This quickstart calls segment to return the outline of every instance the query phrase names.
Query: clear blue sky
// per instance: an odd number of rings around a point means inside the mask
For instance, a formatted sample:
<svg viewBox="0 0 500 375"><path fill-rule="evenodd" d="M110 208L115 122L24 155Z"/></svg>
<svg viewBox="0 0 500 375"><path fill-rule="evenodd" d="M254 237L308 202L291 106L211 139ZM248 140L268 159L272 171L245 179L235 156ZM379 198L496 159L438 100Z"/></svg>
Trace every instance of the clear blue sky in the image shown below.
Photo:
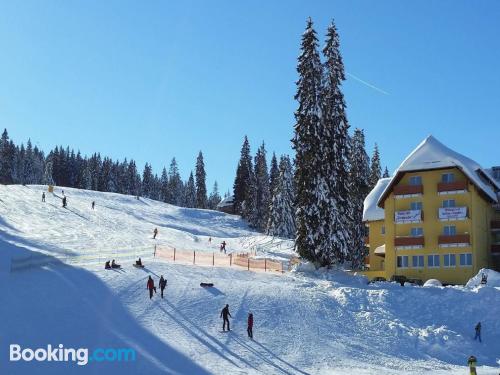
<svg viewBox="0 0 500 375"><path fill-rule="evenodd" d="M369 153L376 141L380 146L383 164L391 170L430 132L446 144L487 166L500 164L500 1L301 1L35 1L4 1L0 3L0 127L7 127L13 140L25 142L29 138L46 150L62 143L88 154L98 151L114 158L134 157L141 168L149 160L157 173L176 155L184 178L194 166L197 153L201 148L205 155L209 188L217 178L223 191L231 187L243 137L247 133L253 149L264 139L270 152L289 153L292 134L297 55L306 18L311 15L321 40L331 19L335 18L341 37L341 46L348 78L344 87L351 127L365 128ZM376 87L381 91L355 80L354 76Z"/></svg>

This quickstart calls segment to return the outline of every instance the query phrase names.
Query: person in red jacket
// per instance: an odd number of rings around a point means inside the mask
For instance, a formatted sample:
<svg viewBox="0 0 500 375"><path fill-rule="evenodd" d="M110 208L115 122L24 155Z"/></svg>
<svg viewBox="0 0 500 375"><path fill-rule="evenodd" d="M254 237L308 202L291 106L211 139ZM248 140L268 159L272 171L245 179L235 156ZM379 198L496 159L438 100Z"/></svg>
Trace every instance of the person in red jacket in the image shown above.
<svg viewBox="0 0 500 375"><path fill-rule="evenodd" d="M253 339L253 314L250 312L249 311L248 318L248 325L247 329L248 337L252 339Z"/></svg>
<svg viewBox="0 0 500 375"><path fill-rule="evenodd" d="M157 292L156 291L156 289L154 285L154 282L151 276L150 275L147 284L147 288L149 291L150 299L151 299L153 295L153 291Z"/></svg>

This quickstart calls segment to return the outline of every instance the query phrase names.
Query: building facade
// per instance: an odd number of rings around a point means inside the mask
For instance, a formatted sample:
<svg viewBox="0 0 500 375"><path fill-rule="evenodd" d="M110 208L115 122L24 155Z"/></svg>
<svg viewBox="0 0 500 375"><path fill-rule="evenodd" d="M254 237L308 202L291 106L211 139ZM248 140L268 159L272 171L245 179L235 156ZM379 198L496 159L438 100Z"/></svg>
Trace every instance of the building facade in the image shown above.
<svg viewBox="0 0 500 375"><path fill-rule="evenodd" d="M365 273L371 279L378 276L389 279L394 275L420 280L437 279L446 284L464 284L482 268L500 269L500 214L499 197L500 185L491 171L482 169L478 164L448 148L431 136L423 141L403 162L391 178L381 180L366 199L364 220L368 230L369 257L367 263L370 270Z"/></svg>

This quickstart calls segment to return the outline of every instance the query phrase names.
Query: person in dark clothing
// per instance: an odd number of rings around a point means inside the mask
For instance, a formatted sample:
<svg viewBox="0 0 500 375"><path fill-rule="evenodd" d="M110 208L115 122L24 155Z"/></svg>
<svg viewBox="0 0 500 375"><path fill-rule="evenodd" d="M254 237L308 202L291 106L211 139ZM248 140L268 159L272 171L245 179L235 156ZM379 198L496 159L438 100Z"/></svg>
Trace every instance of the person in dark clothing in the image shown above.
<svg viewBox="0 0 500 375"><path fill-rule="evenodd" d="M252 339L253 339L253 314L250 312L248 315L248 322L247 329L248 337Z"/></svg>
<svg viewBox="0 0 500 375"><path fill-rule="evenodd" d="M66 208L67 206L67 199L65 195L62 200L62 204L63 208Z"/></svg>
<svg viewBox="0 0 500 375"><path fill-rule="evenodd" d="M221 244L220 251L226 253L226 243L224 240Z"/></svg>
<svg viewBox="0 0 500 375"><path fill-rule="evenodd" d="M227 317L232 317L229 311L229 306L227 303L226 305L222 310L220 316L222 319L223 317L223 331L225 331L226 324L227 322L227 328L229 332L230 330L230 325L229 318Z"/></svg>
<svg viewBox="0 0 500 375"><path fill-rule="evenodd" d="M481 322L478 322L476 326L475 327L475 335L474 340L479 339L479 342L482 342L481 337Z"/></svg>
<svg viewBox="0 0 500 375"><path fill-rule="evenodd" d="M136 261L136 265L139 266L143 266L141 258L140 258Z"/></svg>
<svg viewBox="0 0 500 375"><path fill-rule="evenodd" d="M91 206L93 211L95 208L95 201L92 201L92 202Z"/></svg>
<svg viewBox="0 0 500 375"><path fill-rule="evenodd" d="M153 239L155 239L158 233L158 229L156 228L155 227L153 234Z"/></svg>
<svg viewBox="0 0 500 375"><path fill-rule="evenodd" d="M106 261L105 265L105 269L111 269L110 261L108 261L110 260Z"/></svg>
<svg viewBox="0 0 500 375"><path fill-rule="evenodd" d="M42 202L45 202L45 192L43 192L42 195Z"/></svg>
<svg viewBox="0 0 500 375"><path fill-rule="evenodd" d="M161 275L159 282L159 286L161 293L161 297L163 300L163 296L164 290L167 285L167 280L163 278L163 275Z"/></svg>
<svg viewBox="0 0 500 375"><path fill-rule="evenodd" d="M156 289L154 285L154 282L151 276L149 276L149 278L147 282L147 288L149 291L150 299L151 299L153 295L153 291L157 292L156 291Z"/></svg>
<svg viewBox="0 0 500 375"><path fill-rule="evenodd" d="M111 268L121 268L121 265L120 265L114 262L116 261L113 259L111 264Z"/></svg>

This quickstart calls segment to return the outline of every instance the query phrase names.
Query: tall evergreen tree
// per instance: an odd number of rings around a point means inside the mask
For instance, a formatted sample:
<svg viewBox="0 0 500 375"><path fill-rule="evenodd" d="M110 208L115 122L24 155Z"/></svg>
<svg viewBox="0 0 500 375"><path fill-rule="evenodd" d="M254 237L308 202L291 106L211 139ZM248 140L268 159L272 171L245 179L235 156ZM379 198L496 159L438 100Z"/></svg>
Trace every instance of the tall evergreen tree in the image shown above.
<svg viewBox="0 0 500 375"><path fill-rule="evenodd" d="M162 174L160 180L160 186L161 184L160 191L160 200L164 202L167 202L169 197L168 182L168 176L165 166L162 171Z"/></svg>
<svg viewBox="0 0 500 375"><path fill-rule="evenodd" d="M42 183L45 185L54 185L54 182L52 174L53 172L53 165L52 161L48 161L45 165L45 169Z"/></svg>
<svg viewBox="0 0 500 375"><path fill-rule="evenodd" d="M387 167L387 165L384 170L384 172L382 176L383 178L387 178L391 176L390 175Z"/></svg>
<svg viewBox="0 0 500 375"><path fill-rule="evenodd" d="M353 268L358 269L363 265L363 260L366 255L366 249L364 241L365 233L365 227L362 220L363 214L363 203L370 190L370 169L369 158L365 149L365 138L363 130L355 129L352 139L352 143L350 157L350 192L349 196L352 204L352 208L350 232L351 241L350 258Z"/></svg>
<svg viewBox="0 0 500 375"><path fill-rule="evenodd" d="M270 178L268 173L268 169L266 157L266 151L264 141L259 148L255 157L255 166L256 200L256 221L255 226L257 230L264 232L267 226L269 215L269 210L271 198L270 191Z"/></svg>
<svg viewBox="0 0 500 375"><path fill-rule="evenodd" d="M287 238L293 238L295 234L295 223L294 194L295 190L293 184L293 174L291 162L288 156L282 156L280 159L279 170L279 174L277 179L275 188L272 195L272 200L267 228L267 233L272 236Z"/></svg>
<svg viewBox="0 0 500 375"><path fill-rule="evenodd" d="M142 184L142 194L144 197L151 198L153 194L154 188L154 180L152 170L152 166L147 163L146 163L143 171Z"/></svg>
<svg viewBox="0 0 500 375"><path fill-rule="evenodd" d="M197 158L196 167L196 208L207 208L207 195L206 180L206 176L203 155L201 151L200 151Z"/></svg>
<svg viewBox="0 0 500 375"><path fill-rule="evenodd" d="M183 187L184 189L183 183L181 179L177 163L175 157L174 157L171 162L169 170L168 183L168 190L169 194L168 203L179 206L181 206L184 200L184 194Z"/></svg>
<svg viewBox="0 0 500 375"><path fill-rule="evenodd" d="M193 176L193 172L191 172L188 180L185 186L184 199L184 207L193 208L195 208L197 203L197 197L194 178Z"/></svg>
<svg viewBox="0 0 500 375"><path fill-rule="evenodd" d="M233 184L234 204L235 212L238 214L243 215L243 204L248 198L249 194L251 190L251 183L253 171L252 160L250 153L250 147L249 142L247 136L245 136L241 151L240 159L238 163L234 185Z"/></svg>
<svg viewBox="0 0 500 375"><path fill-rule="evenodd" d="M217 181L215 181L213 187L213 189L209 197L208 202L208 208L214 210L216 209L221 200L221 197L219 193Z"/></svg>
<svg viewBox="0 0 500 375"><path fill-rule="evenodd" d="M0 184L11 184L14 182L13 178L13 174L15 159L15 150L9 140L7 129L4 129L0 141Z"/></svg>
<svg viewBox="0 0 500 375"><path fill-rule="evenodd" d="M373 188L381 177L382 172L381 167L380 156L378 146L375 142L375 144L373 154L372 159L371 157L370 176L370 187Z"/></svg>
<svg viewBox="0 0 500 375"><path fill-rule="evenodd" d="M276 156L274 152L271 160L270 175L270 188L271 196L275 190L277 185L280 172Z"/></svg>

